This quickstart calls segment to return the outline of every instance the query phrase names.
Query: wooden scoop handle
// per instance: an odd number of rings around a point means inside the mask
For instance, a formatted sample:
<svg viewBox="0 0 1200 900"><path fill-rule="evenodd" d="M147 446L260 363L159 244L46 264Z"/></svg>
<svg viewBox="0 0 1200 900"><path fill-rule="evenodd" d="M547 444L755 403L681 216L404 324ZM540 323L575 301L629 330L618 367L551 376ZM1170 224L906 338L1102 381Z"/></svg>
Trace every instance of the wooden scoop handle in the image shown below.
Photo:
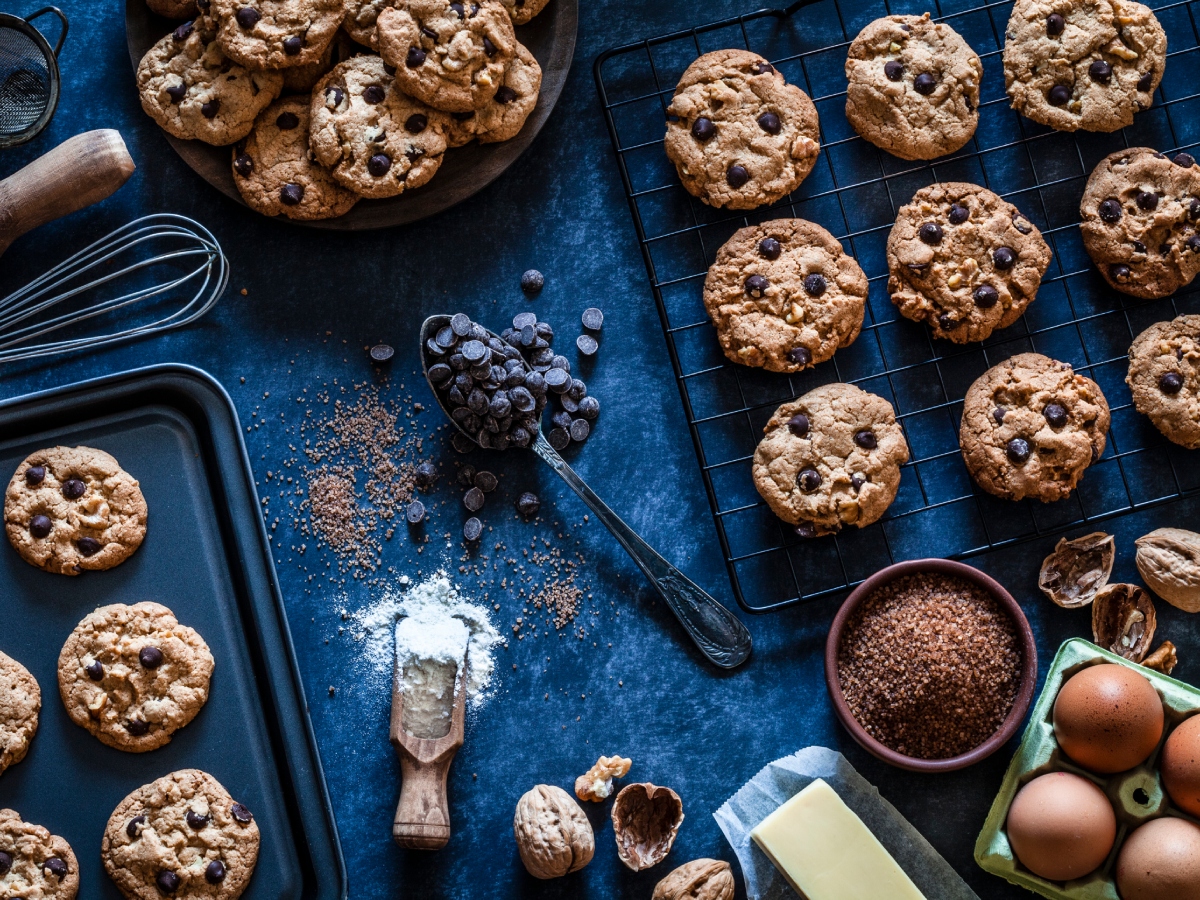
<svg viewBox="0 0 1200 900"><path fill-rule="evenodd" d="M449 808L447 797L447 780L453 757L452 752L431 763L420 762L405 754L400 755L402 783L400 797L393 826L393 839L399 846L410 849L433 850L440 849L448 843L451 833Z"/></svg>
<svg viewBox="0 0 1200 900"><path fill-rule="evenodd" d="M12 242L25 233L50 221L104 200L124 184L133 173L135 165L120 134L113 129L101 129L76 135L0 182L0 254L4 253Z"/></svg>

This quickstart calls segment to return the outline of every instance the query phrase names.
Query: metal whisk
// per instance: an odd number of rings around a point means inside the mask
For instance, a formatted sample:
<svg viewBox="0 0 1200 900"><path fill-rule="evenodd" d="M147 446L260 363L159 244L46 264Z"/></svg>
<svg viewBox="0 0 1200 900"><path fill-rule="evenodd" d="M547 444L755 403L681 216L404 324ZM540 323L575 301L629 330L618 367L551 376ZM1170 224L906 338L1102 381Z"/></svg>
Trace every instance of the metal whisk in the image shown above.
<svg viewBox="0 0 1200 900"><path fill-rule="evenodd" d="M229 263L217 241L207 229L189 218L171 214L157 214L135 220L104 237L0 301L0 364L83 349L93 349L183 326L199 319L218 301L229 281ZM156 299L173 307L167 314L117 330L43 343L29 343L53 332L107 314ZM130 279L143 270L153 275L156 269L170 269L159 281L114 296L100 289L121 279ZM75 299L69 310L47 319L46 312Z"/></svg>

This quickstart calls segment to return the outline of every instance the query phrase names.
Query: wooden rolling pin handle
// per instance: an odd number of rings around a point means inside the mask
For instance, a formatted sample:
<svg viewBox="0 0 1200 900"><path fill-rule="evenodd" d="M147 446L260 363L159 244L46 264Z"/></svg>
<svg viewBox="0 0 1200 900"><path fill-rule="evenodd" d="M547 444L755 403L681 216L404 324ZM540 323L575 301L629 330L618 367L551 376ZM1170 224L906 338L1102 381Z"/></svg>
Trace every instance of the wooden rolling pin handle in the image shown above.
<svg viewBox="0 0 1200 900"><path fill-rule="evenodd" d="M111 128L77 134L0 182L0 254L4 253L12 242L25 233L50 221L104 200L124 184L133 173L135 165L120 134Z"/></svg>
<svg viewBox="0 0 1200 900"><path fill-rule="evenodd" d="M454 753L448 753L431 763L419 763L402 753L400 758L402 782L399 802L393 826L393 839L400 846L410 849L433 850L440 849L448 843L451 833L447 792L447 780Z"/></svg>

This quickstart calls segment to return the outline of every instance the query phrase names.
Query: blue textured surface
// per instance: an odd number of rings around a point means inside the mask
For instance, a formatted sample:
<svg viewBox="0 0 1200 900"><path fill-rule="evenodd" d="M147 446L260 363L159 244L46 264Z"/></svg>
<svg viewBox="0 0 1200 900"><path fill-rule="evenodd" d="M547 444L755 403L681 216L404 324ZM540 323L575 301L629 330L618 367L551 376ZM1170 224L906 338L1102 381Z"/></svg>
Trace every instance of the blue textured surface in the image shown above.
<svg viewBox="0 0 1200 900"><path fill-rule="evenodd" d="M228 387L245 422L269 422L246 436L259 479L291 457L279 419L295 420L296 396L323 383L374 378L361 347L381 339L398 347L392 374L412 389L417 328L427 314L461 309L495 326L529 307L573 337L582 308L599 305L607 312L602 351L588 382L605 405L597 432L572 463L600 494L703 587L733 602L592 80L590 62L604 48L748 10L743 0L650 4L593 0L583 4L575 66L559 106L528 154L503 179L452 211L413 227L366 235L318 233L268 221L224 199L183 165L139 107L117 5L64 4L76 25L63 53L64 100L50 128L32 144L0 154L2 177L74 133L97 127L119 127L139 167L130 183L106 203L21 238L0 263L0 294L7 293L82 245L137 215L166 211L193 216L214 230L232 260L234 288L205 322L184 332L106 352L4 370L0 396L10 396L157 361L182 361L206 368ZM810 743L838 747L923 832L985 899L1028 896L976 868L971 849L1013 748L966 772L932 778L899 772L871 759L835 724L824 687L821 652L836 600L749 620L756 652L741 670L725 675L706 665L612 539L593 522L577 529L601 615L594 646L568 638L517 642L500 654L499 694L471 724L450 780L455 835L446 850L426 856L399 851L389 838L400 775L386 736L389 697L353 684L355 646L335 636L342 602L336 592L312 586L298 564L282 554L278 568L350 873L353 898L646 897L671 866L701 856L733 858L709 814L766 763ZM588 809L597 830L597 859L581 874L548 884L533 881L520 866L511 837L511 814L518 796L538 781L568 786L600 754L616 752L635 759L634 778L670 785L681 794L688 818L667 864L635 875L617 862L606 806ZM977 563L1007 585L1027 609L1046 661L1064 638L1089 632L1088 612L1053 609L1035 590L1036 565L1054 542L1049 539L984 557ZM537 460L512 454L488 463L507 477L488 508L497 539L520 548L534 529L510 518L504 506L522 489L533 489L569 523L582 519L582 506ZM1196 523L1195 504L1178 504L1117 522L1120 550L1115 577L1135 579L1132 540L1155 525ZM1200 678L1195 621L1160 603L1158 633L1180 645L1182 679ZM386 546L386 563L401 572L429 562L400 538ZM547 274L547 289L531 303L519 291L519 273L533 265ZM504 598L497 624L511 624L517 604ZM456 529L461 510L450 504L438 521ZM349 587L350 606L367 602L366 587ZM85 865L96 865L97 847L76 847ZM326 557L310 549L305 563L316 572Z"/></svg>

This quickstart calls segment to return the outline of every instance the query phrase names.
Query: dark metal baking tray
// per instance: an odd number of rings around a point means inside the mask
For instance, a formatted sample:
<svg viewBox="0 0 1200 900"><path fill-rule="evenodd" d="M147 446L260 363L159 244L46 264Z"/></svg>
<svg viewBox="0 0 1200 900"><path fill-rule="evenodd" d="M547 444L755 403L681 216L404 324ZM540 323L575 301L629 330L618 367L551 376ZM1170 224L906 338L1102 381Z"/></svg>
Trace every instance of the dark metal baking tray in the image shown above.
<svg viewBox="0 0 1200 900"><path fill-rule="evenodd" d="M80 862L82 898L121 898L99 860L101 839L108 816L127 792L172 771L193 766L210 772L254 812L262 833L261 853L245 900L341 900L348 895L345 867L246 451L231 398L209 374L184 365L160 365L0 402L0 472L4 484L27 453L52 445L90 445L111 453L141 484L150 511L144 544L127 562L111 570L68 577L46 573L24 562L5 540L0 550L0 649L21 662L38 678L43 700L40 726L26 759L0 775L0 804L68 839ZM132 755L107 747L70 721L57 694L56 663L61 646L77 622L99 605L143 600L161 601L204 636L217 660L209 700L197 717L164 748Z"/></svg>

